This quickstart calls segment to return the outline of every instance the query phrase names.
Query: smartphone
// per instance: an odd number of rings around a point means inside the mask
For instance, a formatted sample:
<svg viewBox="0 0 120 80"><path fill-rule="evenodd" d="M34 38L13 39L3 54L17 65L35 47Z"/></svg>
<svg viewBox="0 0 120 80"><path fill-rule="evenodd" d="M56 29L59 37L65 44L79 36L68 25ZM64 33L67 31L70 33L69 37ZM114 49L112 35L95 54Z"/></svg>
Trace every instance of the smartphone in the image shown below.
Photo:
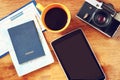
<svg viewBox="0 0 120 80"><path fill-rule="evenodd" d="M105 78L105 77L104 73L95 56L88 43L88 42L85 37L81 29L76 29L78 30L75 30L65 35L58 39L53 41L51 44L56 55L65 73L68 80L104 80Z"/></svg>

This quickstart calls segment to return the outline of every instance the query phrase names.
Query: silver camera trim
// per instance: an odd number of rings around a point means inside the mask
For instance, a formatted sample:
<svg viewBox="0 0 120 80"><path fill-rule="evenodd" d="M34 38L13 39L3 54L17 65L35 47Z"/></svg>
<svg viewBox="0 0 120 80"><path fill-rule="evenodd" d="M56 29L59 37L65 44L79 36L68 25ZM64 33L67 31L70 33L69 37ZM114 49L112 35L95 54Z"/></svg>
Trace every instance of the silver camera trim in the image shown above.
<svg viewBox="0 0 120 80"><path fill-rule="evenodd" d="M96 0L84 0L95 7L99 9L103 9L101 7L103 4L103 2L100 2Z"/></svg>

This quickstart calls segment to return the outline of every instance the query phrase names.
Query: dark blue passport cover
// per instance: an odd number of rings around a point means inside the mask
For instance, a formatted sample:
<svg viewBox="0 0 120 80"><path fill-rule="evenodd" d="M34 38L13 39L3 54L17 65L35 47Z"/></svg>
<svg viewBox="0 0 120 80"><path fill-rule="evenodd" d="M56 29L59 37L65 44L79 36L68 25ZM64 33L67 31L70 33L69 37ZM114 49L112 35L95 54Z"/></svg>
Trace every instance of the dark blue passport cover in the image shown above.
<svg viewBox="0 0 120 80"><path fill-rule="evenodd" d="M19 64L21 64L28 61L36 58L41 57L45 55L41 42L39 38L39 36L36 28L35 25L34 21L30 21L26 23L25 23L9 29L8 30L13 46L18 60Z"/></svg>

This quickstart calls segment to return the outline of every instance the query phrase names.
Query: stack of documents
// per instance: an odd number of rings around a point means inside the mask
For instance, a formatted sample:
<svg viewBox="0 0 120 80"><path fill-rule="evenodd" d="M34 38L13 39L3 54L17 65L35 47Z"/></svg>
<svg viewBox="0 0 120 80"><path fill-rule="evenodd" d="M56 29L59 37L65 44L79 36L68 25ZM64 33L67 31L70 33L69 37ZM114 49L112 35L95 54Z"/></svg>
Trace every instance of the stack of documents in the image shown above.
<svg viewBox="0 0 120 80"><path fill-rule="evenodd" d="M0 56L3 56L4 54L9 52L16 70L19 76L22 76L35 70L41 68L50 64L54 62L54 60L51 53L44 36L43 33L44 29L45 31L44 27L42 27L40 19L40 14L38 10L37 10L35 5L34 2L30 2L21 8L4 18L0 21L0 46ZM35 45L31 47L26 45L26 46L23 46L24 45L22 42L26 41L25 44L27 41L28 39L28 42L32 41ZM30 38L32 37L27 34L30 33L31 29L30 31L31 28L33 30L31 34L30 35L34 34L38 34L35 36L39 38L34 38L37 40L33 40ZM33 50L26 52L24 52L26 47L28 50L33 48ZM33 58L28 55L32 55L36 57ZM40 45L38 46L35 41L37 41ZM25 32L24 38L21 36L23 36L23 32L24 34ZM26 29L24 31L22 28L22 27ZM26 39L25 35L27 35L27 37ZM20 39L23 40L24 41L19 41L21 40ZM35 53L38 52L40 53ZM19 39L17 38L21 38ZM21 47L22 45L23 47ZM21 59L22 57L22 61ZM38 48L39 47L41 48Z"/></svg>

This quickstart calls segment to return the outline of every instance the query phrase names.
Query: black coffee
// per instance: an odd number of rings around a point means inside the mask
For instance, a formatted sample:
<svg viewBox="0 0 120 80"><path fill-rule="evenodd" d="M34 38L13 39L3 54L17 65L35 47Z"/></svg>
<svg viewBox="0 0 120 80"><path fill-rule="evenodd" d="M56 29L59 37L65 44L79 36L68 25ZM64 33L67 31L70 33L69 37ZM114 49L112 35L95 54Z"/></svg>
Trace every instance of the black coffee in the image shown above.
<svg viewBox="0 0 120 80"><path fill-rule="evenodd" d="M49 29L54 30L59 30L63 28L66 24L67 20L67 15L65 11L63 9L59 8L53 8L49 10L46 14L45 18L45 22Z"/></svg>

